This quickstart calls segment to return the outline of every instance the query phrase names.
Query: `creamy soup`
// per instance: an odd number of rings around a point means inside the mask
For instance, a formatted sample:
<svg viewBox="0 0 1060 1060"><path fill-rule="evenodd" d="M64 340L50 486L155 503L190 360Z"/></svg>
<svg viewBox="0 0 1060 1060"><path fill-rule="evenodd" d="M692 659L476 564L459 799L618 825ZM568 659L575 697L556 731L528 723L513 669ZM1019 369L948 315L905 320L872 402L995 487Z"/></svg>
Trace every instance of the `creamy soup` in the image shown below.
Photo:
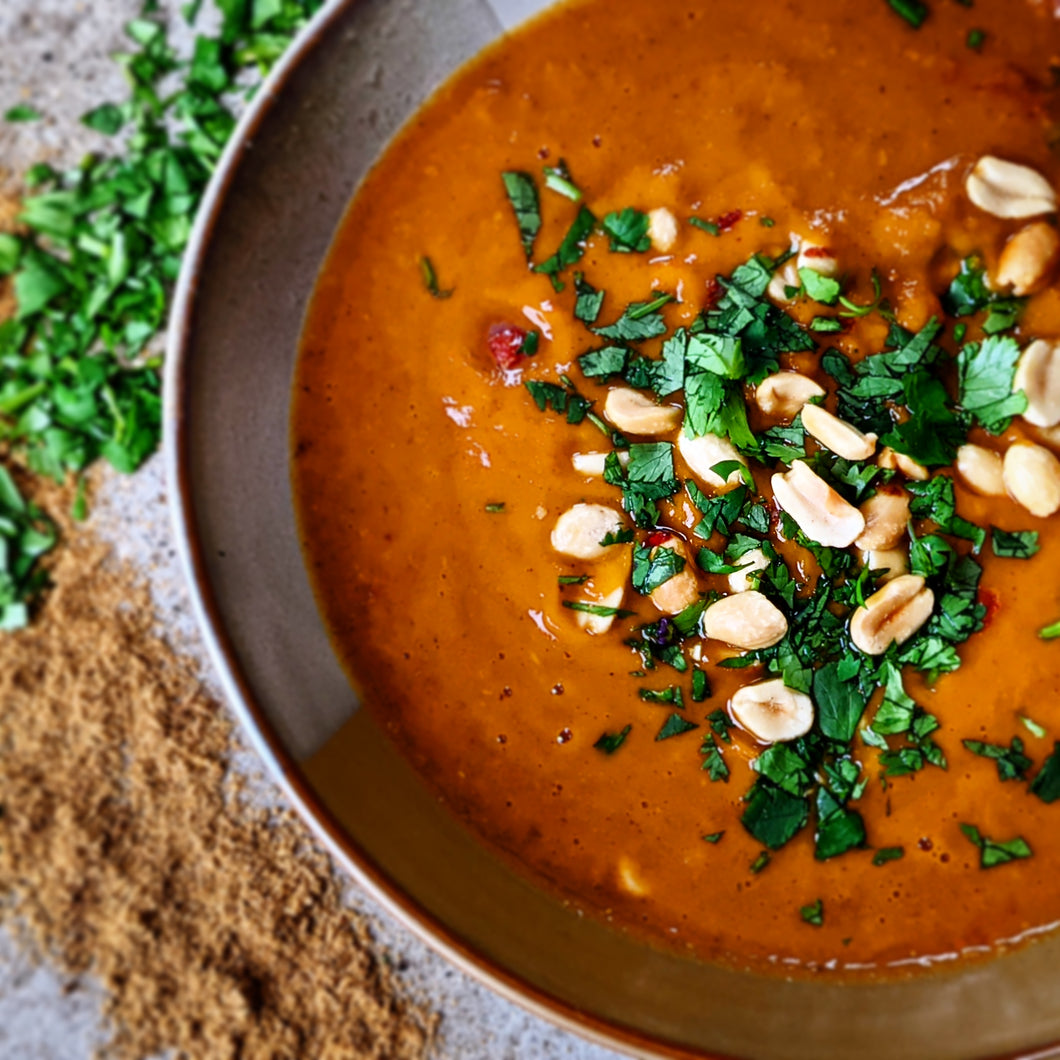
<svg viewBox="0 0 1060 1060"><path fill-rule="evenodd" d="M1060 757L1060 649L1050 625L1060 619L1060 434L1060 290L1055 286L1059 22L1050 3L936 4L918 29L915 4L837 0L827 3L568 3L497 44L438 91L395 141L358 191L324 268L307 323L295 387L293 477L307 561L337 650L369 709L445 802L493 848L584 911L707 959L762 965L879 969L993 950L1060 921ZM309 768L333 770L353 735L342 730Z"/></svg>

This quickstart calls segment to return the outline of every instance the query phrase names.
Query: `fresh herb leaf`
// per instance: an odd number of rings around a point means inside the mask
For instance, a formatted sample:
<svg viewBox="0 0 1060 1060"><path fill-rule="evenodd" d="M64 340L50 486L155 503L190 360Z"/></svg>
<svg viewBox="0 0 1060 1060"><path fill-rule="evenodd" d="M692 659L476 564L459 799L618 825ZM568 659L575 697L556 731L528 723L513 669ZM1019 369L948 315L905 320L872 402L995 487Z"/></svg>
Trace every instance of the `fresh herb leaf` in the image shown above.
<svg viewBox="0 0 1060 1060"><path fill-rule="evenodd" d="M501 174L504 188L515 215L525 255L528 261L532 259L535 241L541 227L542 221L537 188L532 176L523 172L509 171Z"/></svg>
<svg viewBox="0 0 1060 1060"><path fill-rule="evenodd" d="M506 509L506 504L503 502L490 502L485 505L485 511L488 513L495 514L504 513Z"/></svg>
<svg viewBox="0 0 1060 1060"><path fill-rule="evenodd" d="M583 194L573 181L569 170L564 160L560 159L555 167L544 167L545 183L547 188L567 198L576 203L581 202L583 198Z"/></svg>
<svg viewBox="0 0 1060 1060"><path fill-rule="evenodd" d="M928 16L930 10L925 0L886 0L891 9L915 29L919 29Z"/></svg>
<svg viewBox="0 0 1060 1060"><path fill-rule="evenodd" d="M979 343L967 343L959 352L957 359L960 405L991 434L1001 434L1007 429L1012 417L1025 411L1027 407L1027 396L1021 391L1013 393L1013 385L1017 363L1020 356L1019 345L1009 336L992 336Z"/></svg>
<svg viewBox="0 0 1060 1060"><path fill-rule="evenodd" d="M591 329L598 335L609 340L630 343L635 343L660 336L666 332L666 325L658 308L672 300L671 295L657 297L646 302L635 302L627 306L621 317L612 324Z"/></svg>
<svg viewBox="0 0 1060 1060"><path fill-rule="evenodd" d="M840 283L833 278L825 276L810 267L803 267L797 271L804 290L810 299L818 303L830 306L835 305L842 289Z"/></svg>
<svg viewBox="0 0 1060 1060"><path fill-rule="evenodd" d="M991 538L992 548L995 555L1002 558L1028 559L1035 555L1040 549L1038 531L1023 531L1007 532L991 526Z"/></svg>
<svg viewBox="0 0 1060 1060"><path fill-rule="evenodd" d="M433 297L441 300L448 299L453 293L453 289L440 289L435 269L429 257L423 256L420 260L420 268L424 286Z"/></svg>
<svg viewBox="0 0 1060 1060"><path fill-rule="evenodd" d="M662 690L644 689L639 689L639 696L642 701L658 704L673 704L679 707L683 706L682 692L680 686L670 686Z"/></svg>
<svg viewBox="0 0 1060 1060"><path fill-rule="evenodd" d="M1024 754L1024 746L1020 737L1014 737L1009 746L990 744L980 741L967 739L962 741L964 747L974 754L995 761L999 777L1003 781L1025 779L1027 772L1033 764L1032 760Z"/></svg>
<svg viewBox="0 0 1060 1060"><path fill-rule="evenodd" d="M813 926L819 927L823 925L824 912L822 899L819 898L815 901L800 908L800 915L803 921Z"/></svg>
<svg viewBox="0 0 1060 1060"><path fill-rule="evenodd" d="M608 755L615 753L623 744L632 729L632 724L627 724L623 729L616 733L605 732L601 736L593 745L594 748Z"/></svg>
<svg viewBox="0 0 1060 1060"><path fill-rule="evenodd" d="M634 550L631 581L635 591L644 595L649 595L685 569L686 562L682 555L674 549L664 547L652 548L647 545L637 545Z"/></svg>
<svg viewBox="0 0 1060 1060"><path fill-rule="evenodd" d="M561 605L568 609L588 614L596 617L609 618L607 617L623 618L630 617L636 613L633 611L582 601L563 600Z"/></svg>
<svg viewBox="0 0 1060 1060"><path fill-rule="evenodd" d="M1038 634L1040 639L1048 641L1060 638L1060 620L1039 629Z"/></svg>
<svg viewBox="0 0 1060 1060"><path fill-rule="evenodd" d="M693 730L699 727L696 723L687 720L680 714L676 712L670 714L655 737L656 742L671 738Z"/></svg>
<svg viewBox="0 0 1060 1060"><path fill-rule="evenodd" d="M610 251L615 252L628 253L635 252L642 253L650 249L651 243L648 231L650 222L647 213L631 208L627 208L620 211L606 214L601 227L610 240Z"/></svg>
<svg viewBox="0 0 1060 1060"><path fill-rule="evenodd" d="M711 844L717 844L722 839L725 834L725 830L719 831L701 836L703 840Z"/></svg>
<svg viewBox="0 0 1060 1060"><path fill-rule="evenodd" d="M898 860L904 857L904 849L898 846L881 848L876 851L872 860L873 866L881 866L891 861Z"/></svg>
<svg viewBox="0 0 1060 1060"><path fill-rule="evenodd" d="M1018 859L1025 859L1031 857L1033 852L1025 840L1021 836L1007 841L996 841L982 835L976 826L961 823L960 828L965 837L980 850L980 868L987 869L1005 864Z"/></svg>
<svg viewBox="0 0 1060 1060"><path fill-rule="evenodd" d="M976 51L981 51L987 35L985 31L977 28L972 28L968 33L966 37L966 46L970 49Z"/></svg>
<svg viewBox="0 0 1060 1060"><path fill-rule="evenodd" d="M706 734L698 752L705 757L701 769L708 772L709 777L712 782L722 781L727 782L730 772L715 738L713 734Z"/></svg>
<svg viewBox="0 0 1060 1060"><path fill-rule="evenodd" d="M565 415L568 423L575 425L582 422L593 404L576 392L559 385L543 381L529 380L524 384L540 411L550 410Z"/></svg>
<svg viewBox="0 0 1060 1060"><path fill-rule="evenodd" d="M558 582L559 586L563 587L583 584L588 581L590 576L586 575L569 576L558 576Z"/></svg>
<svg viewBox="0 0 1060 1060"><path fill-rule="evenodd" d="M1039 739L1044 738L1047 734L1047 730L1036 722L1024 715L1016 715L1032 735Z"/></svg>
<svg viewBox="0 0 1060 1060"><path fill-rule="evenodd" d="M769 865L771 858L769 851L762 851L749 866L750 873L757 875Z"/></svg>
<svg viewBox="0 0 1060 1060"><path fill-rule="evenodd" d="M1060 742L1056 742L1052 753L1047 757L1040 770L1033 780L1030 786L1030 792L1046 803L1052 803L1060 799Z"/></svg>
<svg viewBox="0 0 1060 1060"><path fill-rule="evenodd" d="M815 836L815 859L826 860L865 845L866 833L863 819L859 813L846 807L825 787L819 787L816 800L817 816L817 830Z"/></svg>
<svg viewBox="0 0 1060 1060"><path fill-rule="evenodd" d="M9 123L29 123L41 120L41 115L34 107L24 104L19 104L8 109L4 114L4 120Z"/></svg>
<svg viewBox="0 0 1060 1060"><path fill-rule="evenodd" d="M841 661L825 663L813 675L813 697L817 707L820 730L827 737L843 743L852 741L868 700L861 691L857 680L843 678L844 667Z"/></svg>
<svg viewBox="0 0 1060 1060"><path fill-rule="evenodd" d="M605 296L605 292L598 290L585 280L582 273L576 271L574 278L576 297L574 312L575 318L589 325L594 324L599 315Z"/></svg>
<svg viewBox="0 0 1060 1060"><path fill-rule="evenodd" d="M577 263L584 254L586 242L591 235L596 225L595 215L583 204L555 253L544 261L534 266L534 271L549 276L555 291L561 291L565 288L558 275L566 268Z"/></svg>
<svg viewBox="0 0 1060 1060"><path fill-rule="evenodd" d="M759 778L744 797L747 805L740 821L753 837L771 849L778 849L788 842L807 823L809 816L809 805L806 799L784 791L764 778Z"/></svg>
<svg viewBox="0 0 1060 1060"><path fill-rule="evenodd" d="M693 216L688 219L689 224L704 231L713 236L719 236L721 232L720 227L716 223Z"/></svg>
<svg viewBox="0 0 1060 1060"><path fill-rule="evenodd" d="M581 355L577 359L580 368L584 375L591 378L605 379L613 375L620 375L625 371L629 356L629 351L626 347L614 346L607 346L597 350L593 350Z"/></svg>
<svg viewBox="0 0 1060 1060"><path fill-rule="evenodd" d="M691 697L694 702L700 702L704 701L712 696L712 690L708 676L706 672L698 668L694 668L692 672L692 684Z"/></svg>

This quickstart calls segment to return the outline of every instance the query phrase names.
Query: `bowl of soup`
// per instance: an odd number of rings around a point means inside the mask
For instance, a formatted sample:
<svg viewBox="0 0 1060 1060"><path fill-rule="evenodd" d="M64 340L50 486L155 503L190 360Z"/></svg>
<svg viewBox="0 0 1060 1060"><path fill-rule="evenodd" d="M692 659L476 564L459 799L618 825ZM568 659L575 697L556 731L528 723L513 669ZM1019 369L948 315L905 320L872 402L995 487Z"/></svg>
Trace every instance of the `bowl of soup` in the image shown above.
<svg viewBox="0 0 1060 1060"><path fill-rule="evenodd" d="M176 520L202 624L228 693L256 747L313 828L352 875L453 961L537 1012L609 1045L643 1056L1030 1056L1060 1039L1056 976L1060 787L1056 553L1060 546L1060 295L1055 285L1058 16L1044 3L768 5L571 1L538 12L473 2L425 4L330 3L252 107L214 182L179 291L167 376L168 456Z"/></svg>

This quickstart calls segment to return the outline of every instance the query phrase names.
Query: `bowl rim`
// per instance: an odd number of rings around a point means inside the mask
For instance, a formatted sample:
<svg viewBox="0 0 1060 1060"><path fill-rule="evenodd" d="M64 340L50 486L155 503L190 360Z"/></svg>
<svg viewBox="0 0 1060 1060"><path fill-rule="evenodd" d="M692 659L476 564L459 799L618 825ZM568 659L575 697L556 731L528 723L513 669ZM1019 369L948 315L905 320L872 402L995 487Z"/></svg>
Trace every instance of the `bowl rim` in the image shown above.
<svg viewBox="0 0 1060 1060"><path fill-rule="evenodd" d="M209 258L214 231L248 149L295 72L328 33L359 0L327 0L275 64L233 130L200 203L171 301L163 370L163 430L162 453L167 498L175 546L196 622L227 703L237 718L244 737L297 814L342 870L417 938L452 965L519 1008L589 1042L643 1060L737 1060L729 1054L695 1050L596 1016L515 974L464 940L404 891L349 834L316 793L255 696L224 625L204 558L204 547L199 533L189 456L191 430L188 380L200 277ZM1046 1060L1060 1056L1059 1041L998 1055L995 1060Z"/></svg>
<svg viewBox="0 0 1060 1060"><path fill-rule="evenodd" d="M328 0L280 57L233 130L201 201L173 295L168 324L163 377L163 458L168 504L176 549L196 621L225 697L247 741L313 835L351 878L422 942L459 969L520 1008L590 1042L635 1057L654 1057L683 1060L734 1060L724 1054L693 1051L610 1022L570 1004L504 968L459 937L400 888L347 832L317 795L253 693L222 620L204 559L188 456L191 431L187 382L200 277L210 253L213 233L248 147L297 68L358 0Z"/></svg>

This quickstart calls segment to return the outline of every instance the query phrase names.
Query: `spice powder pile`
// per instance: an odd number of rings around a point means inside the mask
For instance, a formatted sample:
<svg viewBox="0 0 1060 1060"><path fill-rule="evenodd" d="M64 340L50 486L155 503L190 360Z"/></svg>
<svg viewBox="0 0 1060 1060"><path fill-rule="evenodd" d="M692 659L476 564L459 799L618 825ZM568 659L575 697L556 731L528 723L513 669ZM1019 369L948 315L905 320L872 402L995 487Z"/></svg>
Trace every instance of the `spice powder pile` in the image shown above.
<svg viewBox="0 0 1060 1060"><path fill-rule="evenodd" d="M30 629L0 637L0 924L69 974L92 973L106 988L107 1057L136 1060L170 1049L179 1057L244 1058L415 1058L426 1054L435 1022L401 997L361 922L341 903L341 886L294 816L250 808L227 768L233 746L231 728L220 705L204 693L190 666L157 635L149 594L133 573L108 562L106 548L81 531L64 525L65 540L52 569L55 586ZM35 489L36 499L57 517L69 509L69 495Z"/></svg>

